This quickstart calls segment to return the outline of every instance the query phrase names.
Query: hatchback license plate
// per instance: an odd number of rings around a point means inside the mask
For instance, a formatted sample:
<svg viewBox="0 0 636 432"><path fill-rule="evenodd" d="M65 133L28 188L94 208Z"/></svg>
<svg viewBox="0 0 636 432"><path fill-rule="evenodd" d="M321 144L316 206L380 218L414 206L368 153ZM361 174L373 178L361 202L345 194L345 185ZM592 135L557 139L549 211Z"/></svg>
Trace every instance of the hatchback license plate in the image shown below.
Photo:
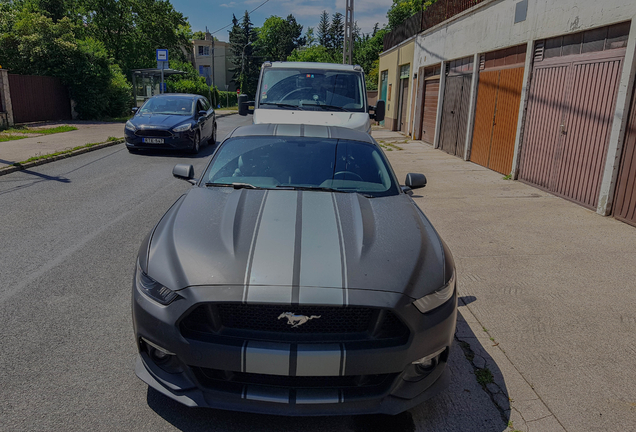
<svg viewBox="0 0 636 432"><path fill-rule="evenodd" d="M154 144L162 144L164 143L164 139L160 138L143 138L143 142L145 143Z"/></svg>

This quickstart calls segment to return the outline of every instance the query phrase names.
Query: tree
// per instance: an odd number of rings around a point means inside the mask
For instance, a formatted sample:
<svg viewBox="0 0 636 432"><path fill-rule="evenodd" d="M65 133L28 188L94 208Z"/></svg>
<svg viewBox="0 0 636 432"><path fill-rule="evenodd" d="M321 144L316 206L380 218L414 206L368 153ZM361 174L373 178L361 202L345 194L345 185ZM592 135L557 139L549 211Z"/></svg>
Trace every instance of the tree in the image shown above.
<svg viewBox="0 0 636 432"><path fill-rule="evenodd" d="M337 52L342 52L343 48L344 40L344 19L342 13L337 12L333 14L331 24L329 28L329 34L330 44L329 48Z"/></svg>
<svg viewBox="0 0 636 432"><path fill-rule="evenodd" d="M111 59L102 43L92 38L76 39L77 26L68 18L64 17L56 22L39 12L31 12L26 9L10 15L6 22L4 15L0 27L0 64L18 74L39 75L58 77L69 90L70 96L76 103L76 110L81 118L86 119L120 115L131 105L131 88L120 69Z"/></svg>
<svg viewBox="0 0 636 432"><path fill-rule="evenodd" d="M301 50L294 50L291 54L286 61L314 62L333 63L338 61L333 57L332 51L321 45L316 45L311 47L305 48Z"/></svg>
<svg viewBox="0 0 636 432"><path fill-rule="evenodd" d="M314 28L309 26L305 34L305 45L308 47L312 47L317 44L317 39L314 33Z"/></svg>
<svg viewBox="0 0 636 432"><path fill-rule="evenodd" d="M393 4L387 13L388 22L388 26L390 29L394 29L404 22L408 18L417 13L425 9L438 0L393 0Z"/></svg>
<svg viewBox="0 0 636 432"><path fill-rule="evenodd" d="M180 60L185 60L185 55L180 47L190 47L190 41L185 37L192 36L178 30L190 25L181 13L176 11L168 1L156 0L82 0L86 15L86 30L87 34L102 42L110 54L125 72L135 68L152 67L156 64L155 53L156 48L169 48L171 59Z"/></svg>
<svg viewBox="0 0 636 432"><path fill-rule="evenodd" d="M232 81L240 88L242 92L252 97L255 96L258 80L260 67L258 47L255 43L259 37L250 20L249 14L246 10L242 20L240 24L234 15L232 22L232 28L229 32L229 39L234 56L232 60L235 67L230 71L234 73Z"/></svg>
<svg viewBox="0 0 636 432"><path fill-rule="evenodd" d="M281 18L277 16L271 16L267 18L262 27L258 31L258 47L262 55L264 60L277 61L285 61L292 51L304 45L306 40L302 35L303 26L298 24L294 16L290 14L286 19Z"/></svg>
<svg viewBox="0 0 636 432"><path fill-rule="evenodd" d="M321 15L317 30L318 36L318 44L323 46L326 48L331 48L330 37L330 24L329 15L325 9Z"/></svg>

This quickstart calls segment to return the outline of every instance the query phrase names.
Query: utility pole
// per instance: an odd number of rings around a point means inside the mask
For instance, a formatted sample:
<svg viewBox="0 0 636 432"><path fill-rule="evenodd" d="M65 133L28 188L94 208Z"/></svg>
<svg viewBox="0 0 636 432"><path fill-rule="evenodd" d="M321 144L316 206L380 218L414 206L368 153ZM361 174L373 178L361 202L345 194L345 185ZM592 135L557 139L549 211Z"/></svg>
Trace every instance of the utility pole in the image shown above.
<svg viewBox="0 0 636 432"><path fill-rule="evenodd" d="M212 89L215 89L215 52L214 54L215 46L215 41L213 36L209 32L206 25L206 29L205 40L211 40L212 44L210 52L211 60L211 70L212 78L211 76L212 85ZM210 100L216 110L217 101L216 100L216 90L214 96L214 100Z"/></svg>
<svg viewBox="0 0 636 432"><path fill-rule="evenodd" d="M345 25L343 51L343 64L352 64L353 40L353 27L354 25L353 18L354 0L345 0L346 4Z"/></svg>

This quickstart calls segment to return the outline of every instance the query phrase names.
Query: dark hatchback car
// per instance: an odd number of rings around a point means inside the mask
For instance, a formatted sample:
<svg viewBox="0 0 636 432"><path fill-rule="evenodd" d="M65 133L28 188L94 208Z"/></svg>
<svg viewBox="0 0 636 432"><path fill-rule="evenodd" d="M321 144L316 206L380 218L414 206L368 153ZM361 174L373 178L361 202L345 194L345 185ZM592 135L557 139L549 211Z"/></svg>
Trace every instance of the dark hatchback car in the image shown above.
<svg viewBox="0 0 636 432"><path fill-rule="evenodd" d="M135 115L125 124L125 136L127 149L132 152L139 149L157 149L186 150L195 154L199 152L201 146L206 143L215 144L217 128L215 112L206 98L201 96L188 94L163 94L148 99L140 109L133 109Z"/></svg>
<svg viewBox="0 0 636 432"><path fill-rule="evenodd" d="M134 332L139 354L135 373L152 388L185 405L288 415L322 415L376 413L397 414L429 399L448 383L447 362L455 328L457 312L455 266L450 251L410 196L411 189L425 186L426 180L422 174L408 174L404 186L400 186L380 147L368 134L350 129L323 126L262 124L241 127L233 131L218 148L201 177L195 181L192 165L176 165L172 173L194 185L176 201L142 243L134 272L132 304Z"/></svg>

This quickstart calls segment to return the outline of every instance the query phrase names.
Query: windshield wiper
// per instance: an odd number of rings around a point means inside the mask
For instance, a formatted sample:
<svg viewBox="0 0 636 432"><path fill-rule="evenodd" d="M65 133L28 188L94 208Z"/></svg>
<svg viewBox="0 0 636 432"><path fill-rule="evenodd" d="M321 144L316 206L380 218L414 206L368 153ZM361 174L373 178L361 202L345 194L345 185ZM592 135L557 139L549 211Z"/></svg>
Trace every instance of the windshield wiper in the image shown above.
<svg viewBox="0 0 636 432"><path fill-rule="evenodd" d="M317 106L318 106L325 109L330 109L342 111L346 112L350 112L350 111L344 108L339 106L329 105L318 104Z"/></svg>
<svg viewBox="0 0 636 432"><path fill-rule="evenodd" d="M303 186L281 185L276 186L277 189L296 190L316 191L320 191L340 193L357 193L367 198L375 198L375 196L367 194L362 193L354 189L339 189L326 187L316 186Z"/></svg>
<svg viewBox="0 0 636 432"><path fill-rule="evenodd" d="M207 187L212 187L216 186L221 187L232 187L235 189L264 189L260 187L258 187L248 183L235 182L233 183L205 183L206 188Z"/></svg>
<svg viewBox="0 0 636 432"><path fill-rule="evenodd" d="M303 108L297 105L283 103L267 102L263 102L259 104L262 105L270 105L280 107L289 108L294 109L303 110Z"/></svg>

